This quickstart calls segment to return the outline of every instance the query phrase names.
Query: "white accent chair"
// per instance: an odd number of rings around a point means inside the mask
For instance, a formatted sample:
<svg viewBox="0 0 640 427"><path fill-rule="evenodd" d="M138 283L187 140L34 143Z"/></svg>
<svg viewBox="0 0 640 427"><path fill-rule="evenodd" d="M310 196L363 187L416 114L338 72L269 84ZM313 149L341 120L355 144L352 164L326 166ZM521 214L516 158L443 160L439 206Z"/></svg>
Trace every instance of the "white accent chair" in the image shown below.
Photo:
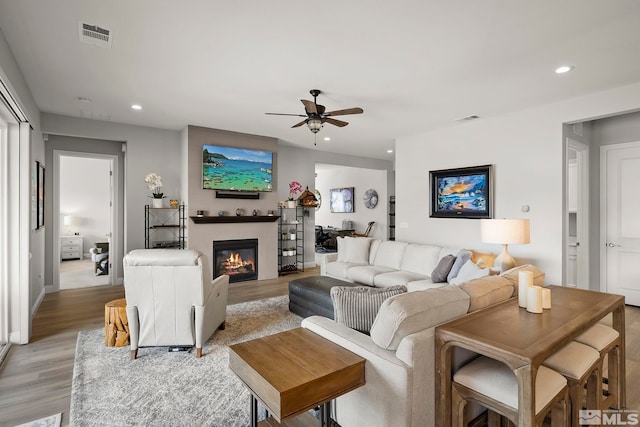
<svg viewBox="0 0 640 427"><path fill-rule="evenodd" d="M130 328L131 360L136 359L138 347L155 346L196 346L196 357L201 357L203 344L218 329L224 329L225 324L229 277L225 274L212 281L207 257L196 250L160 249L138 249L130 252L123 258L125 295L127 304L127 314Z"/></svg>

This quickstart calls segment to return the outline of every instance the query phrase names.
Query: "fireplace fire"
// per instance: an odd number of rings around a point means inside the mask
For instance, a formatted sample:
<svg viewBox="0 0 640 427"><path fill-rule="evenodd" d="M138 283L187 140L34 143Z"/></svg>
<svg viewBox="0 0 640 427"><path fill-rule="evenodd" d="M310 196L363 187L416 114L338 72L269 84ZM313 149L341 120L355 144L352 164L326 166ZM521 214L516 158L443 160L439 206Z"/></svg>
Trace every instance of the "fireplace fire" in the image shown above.
<svg viewBox="0 0 640 427"><path fill-rule="evenodd" d="M256 280L258 277L258 264L257 259L258 239L243 239L237 240L213 241L213 256L214 278L220 275L225 274L229 275L231 283L250 280Z"/></svg>

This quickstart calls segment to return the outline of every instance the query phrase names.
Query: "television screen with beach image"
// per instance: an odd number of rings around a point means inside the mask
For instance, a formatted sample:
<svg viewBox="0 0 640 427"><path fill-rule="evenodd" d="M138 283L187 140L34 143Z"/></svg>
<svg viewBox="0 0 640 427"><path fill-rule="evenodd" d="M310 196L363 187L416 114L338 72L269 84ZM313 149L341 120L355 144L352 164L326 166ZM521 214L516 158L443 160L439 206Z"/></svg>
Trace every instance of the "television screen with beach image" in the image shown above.
<svg viewBox="0 0 640 427"><path fill-rule="evenodd" d="M203 145L203 189L231 191L270 192L272 187L273 152L249 149L208 145Z"/></svg>

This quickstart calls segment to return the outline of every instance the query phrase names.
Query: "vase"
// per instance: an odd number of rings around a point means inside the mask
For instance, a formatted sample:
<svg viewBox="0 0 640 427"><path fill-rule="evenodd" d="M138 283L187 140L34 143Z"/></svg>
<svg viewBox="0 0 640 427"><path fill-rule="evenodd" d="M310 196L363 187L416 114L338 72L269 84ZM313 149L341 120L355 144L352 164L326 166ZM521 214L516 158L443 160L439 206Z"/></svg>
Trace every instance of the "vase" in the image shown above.
<svg viewBox="0 0 640 427"><path fill-rule="evenodd" d="M152 198L152 207L155 208L162 208L163 206L163 199L161 198Z"/></svg>
<svg viewBox="0 0 640 427"><path fill-rule="evenodd" d="M287 208L296 208L297 204L297 201L295 200L287 200Z"/></svg>

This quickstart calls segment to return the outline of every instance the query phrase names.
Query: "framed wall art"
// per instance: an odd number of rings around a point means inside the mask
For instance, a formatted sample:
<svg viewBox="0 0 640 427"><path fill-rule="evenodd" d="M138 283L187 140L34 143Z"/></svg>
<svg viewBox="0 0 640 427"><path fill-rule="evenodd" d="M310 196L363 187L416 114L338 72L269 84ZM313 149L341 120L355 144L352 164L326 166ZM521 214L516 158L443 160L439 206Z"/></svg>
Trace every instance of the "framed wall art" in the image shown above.
<svg viewBox="0 0 640 427"><path fill-rule="evenodd" d="M480 166L433 171L429 171L431 196L430 200L430 217L443 218L493 218L493 165Z"/></svg>
<svg viewBox="0 0 640 427"><path fill-rule="evenodd" d="M354 187L348 187L346 188L338 188L330 189L330 198L329 202L330 206L330 212L335 213L350 213L354 212Z"/></svg>

